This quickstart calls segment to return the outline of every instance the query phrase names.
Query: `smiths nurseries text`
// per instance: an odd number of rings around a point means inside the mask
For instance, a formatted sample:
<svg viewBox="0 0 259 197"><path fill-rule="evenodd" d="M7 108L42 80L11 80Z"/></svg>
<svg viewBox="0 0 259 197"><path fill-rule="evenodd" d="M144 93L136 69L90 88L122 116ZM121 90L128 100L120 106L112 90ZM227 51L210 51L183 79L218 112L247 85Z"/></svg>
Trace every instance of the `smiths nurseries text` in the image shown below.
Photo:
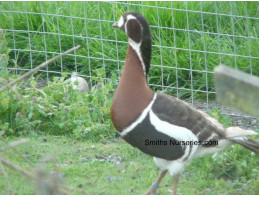
<svg viewBox="0 0 259 197"><path fill-rule="evenodd" d="M145 140L145 144L146 146L150 146L165 145L163 146L172 145L179 145L183 146L188 145L197 145L212 146L216 146L218 145L218 141L203 141L205 142L199 141L180 141L169 139L171 140L162 140L156 139L158 140L151 140L147 139Z"/></svg>

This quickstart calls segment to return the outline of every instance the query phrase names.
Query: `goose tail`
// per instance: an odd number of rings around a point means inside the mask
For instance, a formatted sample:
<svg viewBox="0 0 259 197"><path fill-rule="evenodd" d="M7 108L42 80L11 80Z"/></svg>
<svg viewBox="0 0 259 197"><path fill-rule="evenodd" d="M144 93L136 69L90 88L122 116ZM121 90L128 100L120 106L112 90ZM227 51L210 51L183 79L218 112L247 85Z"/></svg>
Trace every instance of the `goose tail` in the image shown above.
<svg viewBox="0 0 259 197"><path fill-rule="evenodd" d="M226 129L226 138L235 143L239 144L252 151L258 154L259 154L259 141L246 138L246 136L253 135L258 135L258 133L252 130L248 130L242 129L238 127L230 127Z"/></svg>

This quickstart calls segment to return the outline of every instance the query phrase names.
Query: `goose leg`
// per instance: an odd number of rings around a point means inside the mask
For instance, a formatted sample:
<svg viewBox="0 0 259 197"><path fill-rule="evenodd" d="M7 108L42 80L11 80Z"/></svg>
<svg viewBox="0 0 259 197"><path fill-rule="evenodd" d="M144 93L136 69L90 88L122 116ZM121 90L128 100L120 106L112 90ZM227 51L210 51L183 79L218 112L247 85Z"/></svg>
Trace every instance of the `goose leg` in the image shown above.
<svg viewBox="0 0 259 197"><path fill-rule="evenodd" d="M157 188L158 188L160 183L164 177L167 173L167 170L162 170L164 171L161 171L158 177L152 185L149 190L146 194L147 195L154 195L156 192Z"/></svg>
<svg viewBox="0 0 259 197"><path fill-rule="evenodd" d="M180 174L176 174L174 177L174 183L173 188L172 195L176 195L178 183L180 176Z"/></svg>

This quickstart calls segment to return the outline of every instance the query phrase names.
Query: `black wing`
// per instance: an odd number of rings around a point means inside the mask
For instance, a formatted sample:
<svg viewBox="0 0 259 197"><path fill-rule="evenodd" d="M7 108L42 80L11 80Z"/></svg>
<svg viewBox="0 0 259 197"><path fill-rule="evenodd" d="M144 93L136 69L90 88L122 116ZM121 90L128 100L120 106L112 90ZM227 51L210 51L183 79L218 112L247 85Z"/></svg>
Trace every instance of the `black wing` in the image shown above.
<svg viewBox="0 0 259 197"><path fill-rule="evenodd" d="M161 120L166 121L174 125L184 127L192 131L198 138L201 142L214 140L218 140L224 138L225 128L221 125L215 120L210 117L206 114L195 109L188 104L181 100L171 96L163 94L157 94L156 100L152 108L152 110Z"/></svg>

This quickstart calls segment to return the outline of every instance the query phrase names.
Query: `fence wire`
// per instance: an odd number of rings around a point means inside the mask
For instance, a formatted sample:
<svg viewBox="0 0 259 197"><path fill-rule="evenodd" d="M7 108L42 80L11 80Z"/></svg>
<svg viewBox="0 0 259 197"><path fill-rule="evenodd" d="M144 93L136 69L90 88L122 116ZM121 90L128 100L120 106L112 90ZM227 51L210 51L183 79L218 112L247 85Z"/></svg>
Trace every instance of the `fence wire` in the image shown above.
<svg viewBox="0 0 259 197"><path fill-rule="evenodd" d="M40 72L44 72L48 82L52 76L61 74L65 72L71 73L75 71L81 76L86 78L91 86L95 85L93 79L98 68L103 68L107 75L103 78L109 78L115 71L119 75L124 62L127 44L127 38L123 33L111 27L114 22L118 20L121 14L127 11L136 11L144 15L150 23L153 40L152 44L153 48L149 84L153 89L162 91L187 100L194 105L203 101L205 111L215 106L215 95L213 79L213 68L219 64L224 64L249 73L259 76L259 50L258 25L259 15L257 2L106 2L53 2L0 2L0 28L4 30L11 50L11 57L16 63L7 69L17 72L31 70L42 62L78 44L82 45L82 49L61 59ZM250 116L227 112L228 114L246 117Z"/></svg>

